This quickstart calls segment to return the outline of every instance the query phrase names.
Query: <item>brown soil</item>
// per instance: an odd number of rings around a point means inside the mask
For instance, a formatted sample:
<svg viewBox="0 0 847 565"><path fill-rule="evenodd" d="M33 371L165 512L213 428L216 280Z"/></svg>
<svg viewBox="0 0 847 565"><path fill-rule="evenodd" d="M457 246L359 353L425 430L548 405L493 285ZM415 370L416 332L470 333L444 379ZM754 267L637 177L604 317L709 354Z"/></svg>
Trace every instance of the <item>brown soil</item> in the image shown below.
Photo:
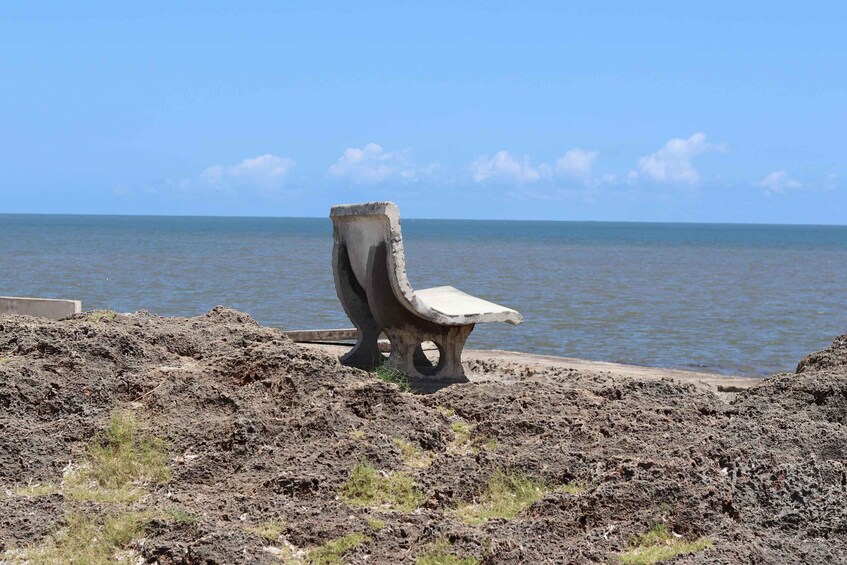
<svg viewBox="0 0 847 565"><path fill-rule="evenodd" d="M402 393L368 373L340 366L334 356L300 346L236 311L219 307L198 318L162 318L143 313L113 317L80 315L59 322L0 316L0 552L36 544L63 526L75 503L58 494L31 497L20 493L21 485L61 481L65 466L83 457L85 446L117 407L134 411L167 444L173 478L137 504L146 508L179 509L199 519L181 524L151 520L133 549L148 563L275 563L274 544L250 529L268 520L282 520L281 538L275 544L307 549L358 531L371 538L347 555L348 562L411 563L436 541L447 540L452 552L488 563L614 562L636 537L658 523L689 540L706 536L715 542L710 550L675 558L677 563L847 563L847 339L843 335L830 349L803 359L796 374L779 374L737 394L731 403L694 384L552 368L512 382L480 382L451 386L429 395ZM551 486L581 484L583 492L552 491L511 520L499 518L474 527L459 520L452 510L478 497L496 469L519 469ZM347 505L338 493L359 461L371 462L380 471L408 473L427 496L421 507L410 513ZM431 458L429 466L407 466L395 438L415 446ZM471 442L463 446L450 426L457 421L469 424ZM372 518L385 522L378 530Z"/></svg>

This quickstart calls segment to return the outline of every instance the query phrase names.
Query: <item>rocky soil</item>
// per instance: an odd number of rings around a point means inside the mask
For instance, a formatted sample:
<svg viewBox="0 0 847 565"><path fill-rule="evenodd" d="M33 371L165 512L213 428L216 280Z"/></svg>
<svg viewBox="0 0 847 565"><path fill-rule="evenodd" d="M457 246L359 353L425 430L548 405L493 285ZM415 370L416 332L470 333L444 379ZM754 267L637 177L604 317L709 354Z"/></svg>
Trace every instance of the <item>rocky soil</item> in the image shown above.
<svg viewBox="0 0 847 565"><path fill-rule="evenodd" d="M276 330L261 327L245 314L219 307L197 318L165 318L148 315L81 314L61 322L0 315L0 563L62 531L72 512L100 513L109 503L71 501L60 492L37 493L26 486L62 483L64 469L85 457L86 447L115 410L131 411L167 446L170 483L150 486L133 508L178 511L190 521L149 520L141 537L128 543L129 556L140 563L272 563L359 531L367 538L342 556L350 563L413 563L435 544L482 563L615 563L637 538L659 523L683 539L709 538L711 548L675 557L674 563L847 563L847 336L839 337L830 349L804 357L795 374L778 374L728 401L707 391L669 380L642 380L573 371L551 371L518 381L457 384L427 395L406 393L369 373L341 366L334 357L299 347ZM454 509L479 499L494 472L518 470L550 487L545 495L514 518L494 518L476 526L463 521ZM355 466L364 461L384 474L407 474L424 496L414 511L354 505L340 495ZM260 533L269 522L280 525L273 535ZM413 462L401 446L410 446L420 456Z"/></svg>

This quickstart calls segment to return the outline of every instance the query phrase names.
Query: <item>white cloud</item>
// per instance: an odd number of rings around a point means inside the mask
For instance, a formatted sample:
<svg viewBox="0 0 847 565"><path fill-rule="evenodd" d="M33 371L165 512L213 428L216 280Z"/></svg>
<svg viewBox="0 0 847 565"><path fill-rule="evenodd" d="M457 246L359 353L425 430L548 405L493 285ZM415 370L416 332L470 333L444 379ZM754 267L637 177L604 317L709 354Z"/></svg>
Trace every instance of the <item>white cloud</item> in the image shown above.
<svg viewBox="0 0 847 565"><path fill-rule="evenodd" d="M214 165L204 170L195 181L183 181L176 184L185 188L210 188L226 192L251 191L262 193L271 193L280 189L295 164L294 159L268 154L246 159L237 164L229 166L221 165Z"/></svg>
<svg viewBox="0 0 847 565"><path fill-rule="evenodd" d="M473 180L478 183L488 181L514 182L520 184L535 182L551 176L551 171L549 166L542 164L537 167L532 166L528 156L519 159L506 151L499 151L492 157L485 155L480 156L471 163L470 168Z"/></svg>
<svg viewBox="0 0 847 565"><path fill-rule="evenodd" d="M802 183L790 177L786 171L776 171L767 175L753 184L764 189L769 193L783 193L790 190L799 189L803 187Z"/></svg>
<svg viewBox="0 0 847 565"><path fill-rule="evenodd" d="M370 185L379 183L393 178L407 180L415 180L421 172L425 172L433 167L418 170L410 161L409 157L410 149L393 152L386 152L383 147L375 143L370 143L361 148L347 148L337 162L329 167L329 175L346 178L357 184Z"/></svg>
<svg viewBox="0 0 847 565"><path fill-rule="evenodd" d="M556 160L555 167L556 174L579 177L588 180L592 175L592 171L594 163L599 154L599 151L587 151L579 148L570 149L570 150Z"/></svg>
<svg viewBox="0 0 847 565"><path fill-rule="evenodd" d="M640 158L638 162L639 174L634 171L629 173L629 178L636 178L640 173L657 182L666 183L679 183L694 184L699 183L700 177L698 172L693 165L693 157L705 153L719 151L725 151L725 146L721 144L714 144L707 142L705 134L697 132L687 139L674 138L670 140L660 149L651 155Z"/></svg>
<svg viewBox="0 0 847 565"><path fill-rule="evenodd" d="M517 184L529 184L544 180L552 180L556 177L564 177L579 178L586 184L607 183L610 179L609 174L600 179L593 179L593 169L594 163L599 155L599 151L589 151L578 148L573 148L557 159L553 166L543 163L534 166L528 156L519 157L506 151L499 151L493 156L483 155L474 160L469 167L474 181L479 183L488 181L497 182L509 182Z"/></svg>

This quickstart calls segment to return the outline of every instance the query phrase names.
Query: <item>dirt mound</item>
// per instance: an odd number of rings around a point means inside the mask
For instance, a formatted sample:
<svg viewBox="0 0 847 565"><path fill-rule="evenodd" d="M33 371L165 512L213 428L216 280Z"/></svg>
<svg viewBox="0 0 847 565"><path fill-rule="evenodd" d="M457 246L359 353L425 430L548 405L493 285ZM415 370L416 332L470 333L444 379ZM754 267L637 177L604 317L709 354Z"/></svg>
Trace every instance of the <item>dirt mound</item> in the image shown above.
<svg viewBox="0 0 847 565"><path fill-rule="evenodd" d="M835 339L832 345L821 351L809 354L800 361L796 369L797 374L815 371L823 371L830 370L844 373L843 372L847 371L847 333Z"/></svg>
<svg viewBox="0 0 847 565"><path fill-rule="evenodd" d="M75 513L112 515L127 510L144 517L141 532L122 548L145 563L278 563L282 557L319 561L336 555L350 562L399 563L445 554L485 563L608 562L631 550L641 537L659 526L672 534L665 546L683 539L704 544L676 557L676 562L839 563L847 556L847 369L844 364L809 362L799 375L778 375L727 403L710 393L671 381L645 381L569 371L526 375L520 381L455 385L430 395L409 395L365 372L340 366L336 359L297 346L276 330L261 327L243 313L218 307L203 317L185 318L89 313L58 322L0 316L0 488L0 562L25 557L24 548L41 546L58 531L70 531ZM74 498L64 485L117 409L136 415L167 449L168 482L144 484L144 496L128 503ZM528 502L510 514L482 504L493 497L495 476L532 486Z"/></svg>

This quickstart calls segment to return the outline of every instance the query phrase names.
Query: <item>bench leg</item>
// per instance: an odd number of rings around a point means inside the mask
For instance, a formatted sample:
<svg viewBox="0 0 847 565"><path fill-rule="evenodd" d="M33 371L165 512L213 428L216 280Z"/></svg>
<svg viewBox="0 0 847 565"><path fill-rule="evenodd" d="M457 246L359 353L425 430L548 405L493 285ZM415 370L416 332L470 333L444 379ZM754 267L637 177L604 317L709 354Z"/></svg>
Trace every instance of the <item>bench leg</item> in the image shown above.
<svg viewBox="0 0 847 565"><path fill-rule="evenodd" d="M349 262L346 246L336 244L333 249L333 267L336 289L339 299L346 313L358 331L356 345L340 359L342 364L369 370L373 370L384 362L385 358L378 348L378 338L382 331L371 313L364 289L358 284Z"/></svg>
<svg viewBox="0 0 847 565"><path fill-rule="evenodd" d="M467 382L461 361L461 356L464 345L474 325L445 327L437 334L420 333L414 329L407 331L394 329L386 331L391 343L391 353L388 363L411 378L430 381ZM432 341L439 347L439 361L435 367L427 366L430 362L424 356L420 345L425 341ZM421 367L427 367L422 372Z"/></svg>
<svg viewBox="0 0 847 565"><path fill-rule="evenodd" d="M462 382L467 381L461 361L461 357L464 346L475 325L467 325L465 326L454 326L447 328L438 343L440 351L440 359L433 376L437 379L458 382Z"/></svg>
<svg viewBox="0 0 847 565"><path fill-rule="evenodd" d="M383 364L385 358L378 348L378 338L381 332L378 328L364 328L354 322L358 330L357 342L351 350L340 358L340 362L344 365L351 366L368 370L372 370Z"/></svg>
<svg viewBox="0 0 847 565"><path fill-rule="evenodd" d="M418 356L416 351L420 349L420 343L416 336L412 333L401 330L393 329L386 329L386 333L391 344L391 352L387 362L388 365L396 369L413 379L425 379L426 377L419 371L415 365L415 361Z"/></svg>

